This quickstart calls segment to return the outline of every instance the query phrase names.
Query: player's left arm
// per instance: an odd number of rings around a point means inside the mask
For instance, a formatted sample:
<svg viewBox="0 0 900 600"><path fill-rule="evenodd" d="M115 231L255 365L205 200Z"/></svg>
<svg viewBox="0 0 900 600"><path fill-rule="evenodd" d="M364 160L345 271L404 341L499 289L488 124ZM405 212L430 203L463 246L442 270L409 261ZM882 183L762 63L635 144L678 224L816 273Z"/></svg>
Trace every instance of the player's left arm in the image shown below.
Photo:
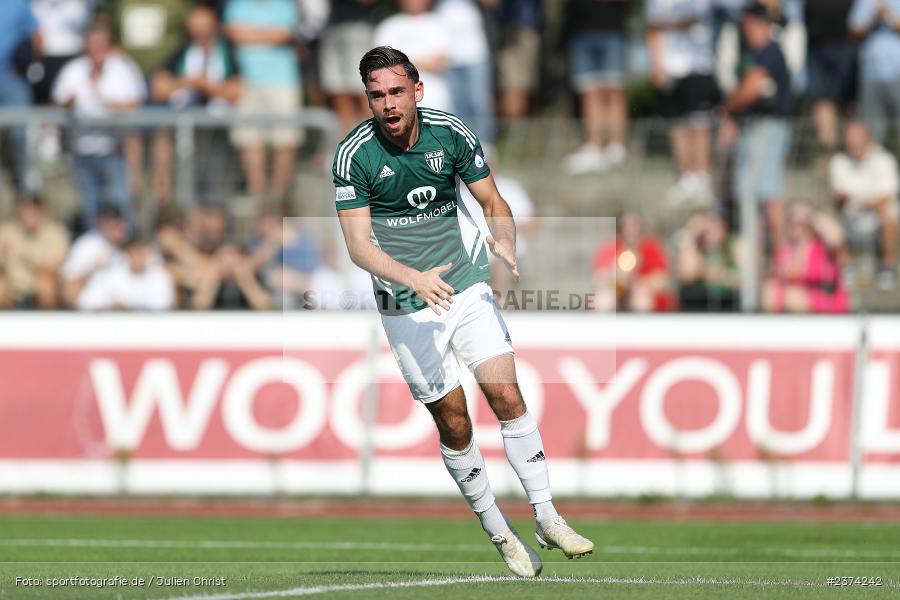
<svg viewBox="0 0 900 600"><path fill-rule="evenodd" d="M482 207L491 235L486 237L486 241L492 253L502 259L518 282L519 274L516 257L516 229L514 221L509 205L501 196L492 175L485 177L467 185L472 195Z"/></svg>

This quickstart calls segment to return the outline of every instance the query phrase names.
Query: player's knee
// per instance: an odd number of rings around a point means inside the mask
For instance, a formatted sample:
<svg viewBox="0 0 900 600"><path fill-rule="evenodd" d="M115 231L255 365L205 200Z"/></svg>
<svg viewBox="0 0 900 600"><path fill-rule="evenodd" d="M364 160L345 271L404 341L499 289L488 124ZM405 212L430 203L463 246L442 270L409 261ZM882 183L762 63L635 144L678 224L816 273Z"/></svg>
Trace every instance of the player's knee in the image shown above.
<svg viewBox="0 0 900 600"><path fill-rule="evenodd" d="M461 448L467 446L472 437L472 425L468 414L464 413L454 413L447 416L438 423L439 431L442 443L452 448Z"/></svg>
<svg viewBox="0 0 900 600"><path fill-rule="evenodd" d="M490 404L497 418L502 421L514 419L522 415L525 411L525 407L524 402L517 386L513 385L505 385L491 395Z"/></svg>

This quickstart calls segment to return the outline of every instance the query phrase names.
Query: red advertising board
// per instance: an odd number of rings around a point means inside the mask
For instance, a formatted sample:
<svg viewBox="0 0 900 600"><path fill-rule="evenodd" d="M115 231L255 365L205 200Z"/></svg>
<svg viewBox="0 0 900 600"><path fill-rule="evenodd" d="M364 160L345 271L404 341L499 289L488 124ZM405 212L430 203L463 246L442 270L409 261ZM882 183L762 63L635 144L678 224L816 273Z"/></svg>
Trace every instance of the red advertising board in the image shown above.
<svg viewBox="0 0 900 600"><path fill-rule="evenodd" d="M133 491L266 493L278 487L294 492L343 493L366 488L375 492L444 493L451 489L436 454L437 438L428 412L412 400L372 315L306 315L52 316L8 323L0 340L0 491L113 491L127 485ZM669 317L626 318L513 314L507 318L516 343L518 372L526 400L539 419L557 493L612 495L655 492L695 495L726 492L742 496L849 495L852 479L851 446L859 440L864 458L862 485L878 497L900 494L900 486L884 484L898 458L900 356L888 347L870 349L860 423L864 436L854 436L854 403L860 323L853 319ZM503 469L503 450L496 422L473 381L465 380L478 440L493 469ZM421 475L408 490L381 476L397 465ZM378 402L374 427L366 427L362 405L368 396ZM243 486L224 475L230 468L246 470ZM881 475L867 484L866 468ZM366 395L375 374L375 395Z"/></svg>

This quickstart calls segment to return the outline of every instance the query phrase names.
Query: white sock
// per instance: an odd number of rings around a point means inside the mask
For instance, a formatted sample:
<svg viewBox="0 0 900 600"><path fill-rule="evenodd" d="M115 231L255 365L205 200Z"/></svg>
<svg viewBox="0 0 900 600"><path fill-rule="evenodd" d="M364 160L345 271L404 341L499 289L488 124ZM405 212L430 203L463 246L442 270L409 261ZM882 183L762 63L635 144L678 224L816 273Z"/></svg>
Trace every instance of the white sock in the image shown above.
<svg viewBox="0 0 900 600"><path fill-rule="evenodd" d="M503 533L509 526L503 514L494 502L487 510L480 512L476 512L477 515L485 532L491 537Z"/></svg>
<svg viewBox="0 0 900 600"><path fill-rule="evenodd" d="M517 474L531 504L536 505L550 502L552 496L549 487L549 478L543 446L537 423L532 414L527 411L520 417L509 421L500 421L501 432L506 453L509 462Z"/></svg>
<svg viewBox="0 0 900 600"><path fill-rule="evenodd" d="M533 508L536 521L543 523L546 523L559 515L552 502L552 501L533 504Z"/></svg>
<svg viewBox="0 0 900 600"><path fill-rule="evenodd" d="M473 439L467 448L461 451L451 449L441 444L440 449L444 463L448 471L453 478L467 502L478 517L487 533L492 536L502 532L506 527L506 520L497 506L488 480L483 456Z"/></svg>

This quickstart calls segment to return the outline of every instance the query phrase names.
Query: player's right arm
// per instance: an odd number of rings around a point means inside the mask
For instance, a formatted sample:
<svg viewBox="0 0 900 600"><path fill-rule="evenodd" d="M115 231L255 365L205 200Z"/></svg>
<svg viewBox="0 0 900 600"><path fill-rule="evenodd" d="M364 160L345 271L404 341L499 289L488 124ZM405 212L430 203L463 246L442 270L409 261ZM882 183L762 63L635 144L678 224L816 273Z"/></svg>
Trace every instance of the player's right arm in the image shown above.
<svg viewBox="0 0 900 600"><path fill-rule="evenodd" d="M423 300L436 314L441 315L440 307L449 310L452 301L454 290L450 285L441 279L441 275L453 267L450 263L422 272L402 264L394 259L371 241L371 219L369 206L338 210L339 219L349 254L352 260L356 265L379 278L406 286Z"/></svg>

